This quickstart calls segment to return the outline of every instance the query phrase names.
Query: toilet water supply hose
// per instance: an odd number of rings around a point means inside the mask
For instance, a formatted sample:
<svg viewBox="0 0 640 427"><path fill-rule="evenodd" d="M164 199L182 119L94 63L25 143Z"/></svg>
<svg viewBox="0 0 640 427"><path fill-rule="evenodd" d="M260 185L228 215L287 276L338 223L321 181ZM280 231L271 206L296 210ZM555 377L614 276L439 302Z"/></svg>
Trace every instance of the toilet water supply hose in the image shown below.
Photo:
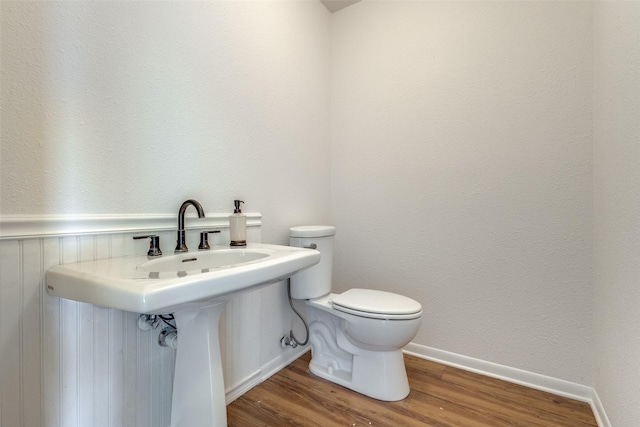
<svg viewBox="0 0 640 427"><path fill-rule="evenodd" d="M304 342L300 342L295 336L292 329L290 333L289 337L283 337L281 341L282 345L284 346L288 345L294 348L298 346L298 345L303 346L307 344L309 340L309 328L305 320L301 314L296 310L293 304L291 294L290 288L291 286L290 279L288 279L287 288L288 298L289 304L294 313L298 316L303 323L305 328L306 334L306 338Z"/></svg>

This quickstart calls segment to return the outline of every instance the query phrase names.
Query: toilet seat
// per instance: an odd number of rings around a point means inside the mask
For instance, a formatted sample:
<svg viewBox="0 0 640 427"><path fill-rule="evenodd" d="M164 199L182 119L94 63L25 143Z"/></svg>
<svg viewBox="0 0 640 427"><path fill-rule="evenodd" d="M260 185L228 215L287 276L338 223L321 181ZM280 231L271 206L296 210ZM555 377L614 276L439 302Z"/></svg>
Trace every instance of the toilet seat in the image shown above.
<svg viewBox="0 0 640 427"><path fill-rule="evenodd" d="M354 288L347 291L341 294L334 295L332 301L332 307L339 311L358 316L375 319L398 320L403 320L419 318L422 314L422 307L420 303L410 298L400 295L388 292L375 290Z"/></svg>

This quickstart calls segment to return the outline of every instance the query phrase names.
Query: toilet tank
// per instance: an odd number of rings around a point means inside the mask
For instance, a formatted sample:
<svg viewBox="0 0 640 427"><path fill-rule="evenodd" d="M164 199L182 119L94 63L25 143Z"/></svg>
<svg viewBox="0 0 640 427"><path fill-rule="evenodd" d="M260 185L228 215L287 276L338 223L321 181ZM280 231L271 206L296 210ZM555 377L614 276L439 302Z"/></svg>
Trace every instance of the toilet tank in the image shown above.
<svg viewBox="0 0 640 427"><path fill-rule="evenodd" d="M321 254L321 259L319 263L307 269L300 271L291 277L290 282L291 297L295 299L311 299L320 297L329 294L331 290L332 278L332 269L335 227L331 226L299 226L290 228L290 246L299 247L315 247Z"/></svg>

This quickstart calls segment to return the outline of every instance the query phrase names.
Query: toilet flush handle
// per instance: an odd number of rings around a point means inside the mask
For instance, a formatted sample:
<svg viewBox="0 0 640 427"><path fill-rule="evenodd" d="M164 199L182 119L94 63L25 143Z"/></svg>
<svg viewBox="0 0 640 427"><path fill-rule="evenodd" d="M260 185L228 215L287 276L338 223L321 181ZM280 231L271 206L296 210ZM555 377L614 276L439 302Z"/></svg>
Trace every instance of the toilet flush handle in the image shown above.
<svg viewBox="0 0 640 427"><path fill-rule="evenodd" d="M309 245L305 245L304 248L312 249L316 249L317 247L318 246L314 243L310 243Z"/></svg>

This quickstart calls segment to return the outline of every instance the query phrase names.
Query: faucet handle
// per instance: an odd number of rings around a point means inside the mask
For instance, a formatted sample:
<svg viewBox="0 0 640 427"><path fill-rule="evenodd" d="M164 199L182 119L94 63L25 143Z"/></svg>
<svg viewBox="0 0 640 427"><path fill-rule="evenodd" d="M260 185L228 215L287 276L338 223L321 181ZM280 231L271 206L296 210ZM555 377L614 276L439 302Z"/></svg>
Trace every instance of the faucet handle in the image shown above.
<svg viewBox="0 0 640 427"><path fill-rule="evenodd" d="M135 236L132 238L136 240L139 239L150 238L150 242L149 249L147 256L152 257L161 256L162 254L160 247L160 237L156 235L143 235L141 236Z"/></svg>
<svg viewBox="0 0 640 427"><path fill-rule="evenodd" d="M209 250L210 246L208 242L208 234L211 233L220 233L220 230L211 230L209 231L202 231L200 234L200 243L198 247L199 250Z"/></svg>

